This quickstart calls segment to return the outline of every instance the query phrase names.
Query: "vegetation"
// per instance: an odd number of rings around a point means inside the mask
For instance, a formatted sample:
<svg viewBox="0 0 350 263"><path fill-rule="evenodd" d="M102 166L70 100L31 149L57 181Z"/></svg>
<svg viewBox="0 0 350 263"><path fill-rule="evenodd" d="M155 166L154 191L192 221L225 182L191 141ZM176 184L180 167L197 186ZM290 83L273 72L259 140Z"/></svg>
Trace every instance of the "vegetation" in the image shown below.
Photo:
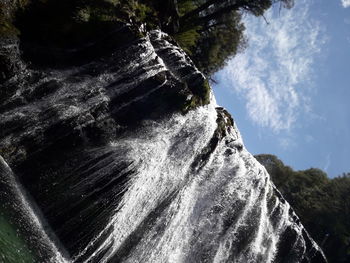
<svg viewBox="0 0 350 263"><path fill-rule="evenodd" d="M257 155L257 160L263 164L270 174L273 182L285 198L291 205L308 231L315 240L323 249L329 262L350 262L350 173L331 179L321 170L313 168L302 171L295 171L291 168L283 164L276 156L270 155Z"/></svg>
<svg viewBox="0 0 350 263"><path fill-rule="evenodd" d="M8 3L7 4L4 0L0 2L0 37L3 38L10 38L18 36L20 32L19 31L13 24L14 16L16 11L21 10L23 10L26 5L28 4L28 0L15 0L13 1L8 1Z"/></svg>
<svg viewBox="0 0 350 263"><path fill-rule="evenodd" d="M0 37L20 35L22 40L36 41L42 45L55 48L68 47L89 43L92 38L104 36L114 29L117 22L130 23L135 27L135 33L142 23L149 29L160 28L174 37L182 48L189 54L199 69L209 76L224 66L227 59L244 49L247 42L244 36L244 26L241 20L242 13L246 12L258 16L263 16L264 12L273 4L280 3L282 7L290 8L293 4L293 0L155 0L15 0L10 3L0 4Z"/></svg>
<svg viewBox="0 0 350 263"><path fill-rule="evenodd" d="M201 106L206 105L210 103L210 87L209 83L207 79L203 79L203 81L201 84L190 87L191 92L192 90L193 95L190 99L185 101L185 102L181 107L181 112L186 114L189 110L194 109L199 106Z"/></svg>
<svg viewBox="0 0 350 263"><path fill-rule="evenodd" d="M224 66L226 61L242 50L246 47L247 42L244 36L244 26L241 21L241 17L244 12L258 16L263 16L264 12L273 4L280 3L281 7L290 8L293 6L293 0L204 0L179 0L179 29L174 36L180 45L186 50L199 68L203 72L208 76L213 74Z"/></svg>
<svg viewBox="0 0 350 263"><path fill-rule="evenodd" d="M216 23L214 27L214 24L201 29L201 35L197 42L197 46L193 49L192 58L201 71L206 75L209 76L225 66L226 61L245 48L247 42L244 36L244 26L241 22L241 14L237 12L232 12L232 13L224 15Z"/></svg>
<svg viewBox="0 0 350 263"><path fill-rule="evenodd" d="M8 262L31 263L35 263L35 258L33 254L19 233L17 229L4 214L0 209L0 262Z"/></svg>
<svg viewBox="0 0 350 263"><path fill-rule="evenodd" d="M40 43L41 46L47 46L56 48L69 47L87 44L93 39L106 35L112 31L118 22L130 22L131 17L137 17L132 14L138 14L138 16L143 17L147 15L150 10L142 5L136 5L134 1L120 0L42 0L32 0L23 11L19 10L16 15L16 19L14 23L21 33L21 40Z"/></svg>
<svg viewBox="0 0 350 263"><path fill-rule="evenodd" d="M215 72L224 66L227 60L245 48L246 44L246 40L244 37L244 26L241 20L241 14L237 11L232 11L217 18L217 19L200 24L193 24L189 23L182 26L179 31L174 37L178 42L191 57L200 70L206 75L208 76ZM187 1L179 2L180 19L186 16L186 9L189 10L195 8L193 1Z"/></svg>
<svg viewBox="0 0 350 263"><path fill-rule="evenodd" d="M116 23L130 23L134 26L136 32L141 24L145 24L148 29L160 28L170 34L189 55L204 73L209 76L224 66L227 59L244 49L247 44L244 34L244 25L241 20L243 12L256 16L263 16L265 11L274 4L278 4L282 7L290 9L293 5L293 0L177 0L116 0L14 0L0 3L0 38L20 36L23 40L32 41L51 47L65 48L87 43L91 39L107 33L114 28ZM295 171L284 164L273 155L260 155L256 157L268 170L274 183L295 210L310 233L321 246L330 262L350 262L350 173L330 180L325 173L318 169L313 168L303 171ZM12 244L18 243L24 253L30 255L26 248L17 237L14 228L3 215L0 216L0 251L4 247L6 251L15 251L15 248L6 248ZM210 91L209 84L205 81L198 89L194 91L194 96L183 107L184 112L199 105L208 104ZM5 243L6 239L14 241L10 244Z"/></svg>

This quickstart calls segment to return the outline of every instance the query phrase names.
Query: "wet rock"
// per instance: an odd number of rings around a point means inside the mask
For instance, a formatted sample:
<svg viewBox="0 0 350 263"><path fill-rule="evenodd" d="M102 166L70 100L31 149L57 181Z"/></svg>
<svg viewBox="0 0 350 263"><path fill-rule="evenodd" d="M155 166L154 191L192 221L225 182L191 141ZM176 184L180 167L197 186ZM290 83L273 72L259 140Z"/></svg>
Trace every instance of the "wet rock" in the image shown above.
<svg viewBox="0 0 350 263"><path fill-rule="evenodd" d="M109 38L78 50L42 50L22 44L25 60L33 62L20 69L11 68L0 88L4 95L0 101L0 154L5 158L0 160L0 177L7 178L9 173L18 177L25 191L12 193L17 199L26 200L29 208L34 207L33 215L39 214L47 222L48 228L40 228L44 223L32 217L23 219L28 226L35 225L41 232L36 237L34 247L50 246L45 255L56 254L47 262L170 262L325 262L322 252L305 230L288 204L274 187L266 171L244 147L242 139L231 115L221 107L216 107L207 81L181 49L173 43L167 35L159 31L151 31L144 37L136 35L124 23ZM17 53L8 57L21 62L16 46ZM29 191L30 199L24 194ZM46 231L53 235L45 236Z"/></svg>

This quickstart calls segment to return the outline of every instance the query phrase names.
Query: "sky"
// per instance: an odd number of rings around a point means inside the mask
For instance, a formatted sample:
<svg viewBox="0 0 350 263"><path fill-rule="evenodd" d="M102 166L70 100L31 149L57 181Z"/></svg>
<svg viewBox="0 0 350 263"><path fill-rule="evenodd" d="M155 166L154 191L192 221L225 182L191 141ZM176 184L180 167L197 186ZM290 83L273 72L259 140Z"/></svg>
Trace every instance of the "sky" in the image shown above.
<svg viewBox="0 0 350 263"><path fill-rule="evenodd" d="M249 45L244 51L228 61L227 65L212 77L218 82L213 87L217 102L229 110L240 130L246 147L253 154L267 153L276 155L286 164L297 170L307 169L312 167L324 170L331 178L350 171L350 0L295 0L295 5L291 10L272 8L265 14L268 24L260 17L245 15L243 19L246 27L245 32Z"/></svg>

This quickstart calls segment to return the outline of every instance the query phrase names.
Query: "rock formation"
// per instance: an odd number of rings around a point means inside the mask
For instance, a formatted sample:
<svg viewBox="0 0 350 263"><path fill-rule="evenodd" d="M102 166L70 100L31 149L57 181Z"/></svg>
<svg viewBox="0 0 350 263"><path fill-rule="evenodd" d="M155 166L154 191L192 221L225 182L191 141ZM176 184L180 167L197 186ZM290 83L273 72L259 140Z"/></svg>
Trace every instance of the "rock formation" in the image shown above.
<svg viewBox="0 0 350 263"><path fill-rule="evenodd" d="M271 182L268 173L245 148L235 122L226 110L218 106L205 78L196 68L188 57L168 35L158 30L136 34L128 25L120 23L109 35L81 48L56 50L33 46L13 40L2 39L0 54L7 61L3 63L0 104L0 225L9 228L0 233L0 243L6 244L0 250L0 262L19 262L21 256L26 258L23 262L326 262L322 251L307 233L296 215ZM8 244L3 233L12 233L13 228L17 231L16 243ZM12 254L19 246L21 251Z"/></svg>

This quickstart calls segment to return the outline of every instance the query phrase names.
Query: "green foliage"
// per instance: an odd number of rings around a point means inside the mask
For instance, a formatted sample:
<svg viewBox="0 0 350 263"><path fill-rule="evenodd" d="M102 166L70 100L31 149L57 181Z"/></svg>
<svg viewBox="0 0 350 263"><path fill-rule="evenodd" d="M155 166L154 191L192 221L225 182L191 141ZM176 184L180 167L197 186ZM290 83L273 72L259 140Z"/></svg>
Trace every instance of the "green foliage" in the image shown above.
<svg viewBox="0 0 350 263"><path fill-rule="evenodd" d="M175 39L183 49L186 53L192 56L193 52L196 48L199 40L201 36L200 34L201 26L195 26L186 30L181 30L177 33L174 36ZM180 0L178 3L178 12L180 17L193 10L197 7L197 5L195 1L191 0Z"/></svg>
<svg viewBox="0 0 350 263"><path fill-rule="evenodd" d="M244 36L244 26L241 22L241 15L234 11L224 15L215 22L215 26L212 25L208 26L202 30L202 36L199 40L193 55L193 59L201 70L207 75L211 75L225 66L227 60L231 58L246 48L246 40Z"/></svg>
<svg viewBox="0 0 350 263"><path fill-rule="evenodd" d="M184 16L187 13L197 8L198 7L198 3L197 1L189 0L179 0L178 3L178 11L180 16Z"/></svg>
<svg viewBox="0 0 350 263"><path fill-rule="evenodd" d="M191 89L194 95L193 99L195 99L195 102L197 106L209 104L210 100L210 91L211 89L209 83L207 79L203 79L202 83L199 85L194 85Z"/></svg>
<svg viewBox="0 0 350 263"><path fill-rule="evenodd" d="M94 39L98 39L106 35L113 30L118 22L127 23L133 22L132 24L135 28L136 33L138 26L146 20L154 24L154 20L156 16L153 9L144 3L134 0L44 0L33 0L24 8L14 8L16 16L11 18L14 22L14 26L10 29L17 35L21 32L21 40L40 43L41 46L47 46L57 48L62 48L80 45L84 45ZM0 35L5 29L8 31L8 23L4 23L0 18Z"/></svg>
<svg viewBox="0 0 350 263"><path fill-rule="evenodd" d="M11 12L11 19L3 15L0 18L0 35L17 36L21 32L21 40L40 43L40 45L56 48L62 48L80 46L103 37L115 28L115 23L132 21L136 32L141 24L145 24L148 29L160 28L172 35L179 44L191 57L195 63L206 75L210 75L224 66L226 61L244 48L246 43L243 33L245 28L241 22L241 14L236 10L240 8L227 8L235 1L193 0L166 1L156 0L31 0L16 0L12 6L16 12ZM198 9L211 2L215 2L214 6L210 5L198 13ZM245 1L258 3L256 0ZM9 13L6 9L2 14ZM14 19L15 27L11 24ZM15 13L17 18L12 19ZM186 23L182 23L185 17Z"/></svg>
<svg viewBox="0 0 350 263"><path fill-rule="evenodd" d="M0 37L6 37L4 38L10 37L10 38L18 36L20 32L13 24L13 22L15 14L18 10L22 10L28 4L28 0L14 0L14 1L7 3L1 2L0 5Z"/></svg>
<svg viewBox="0 0 350 263"><path fill-rule="evenodd" d="M146 24L146 25L149 29L153 29L157 27L160 23L157 10L153 7L151 3L147 2L144 3L140 2L135 2L133 3L131 12L133 15L135 20L140 24Z"/></svg>
<svg viewBox="0 0 350 263"><path fill-rule="evenodd" d="M206 105L210 103L210 93L211 89L209 83L207 79L203 79L203 81L201 85L195 85L195 86L191 88L191 90L193 94L190 99L186 101L183 105L181 110L183 113L187 113L188 111L197 107L200 106Z"/></svg>
<svg viewBox="0 0 350 263"><path fill-rule="evenodd" d="M208 80L205 79L202 85L202 89L201 96L203 104L209 104L210 100L210 90L211 90Z"/></svg>
<svg viewBox="0 0 350 263"><path fill-rule="evenodd" d="M266 10L276 3L280 3L283 8L291 8L293 5L293 0L191 0L179 0L179 20L180 28L175 37L178 42L191 57L199 68L208 76L219 70L225 65L226 61L244 49L246 45L246 40L243 34L244 30L244 26L241 20L242 13L252 14L256 16L262 16Z"/></svg>
<svg viewBox="0 0 350 263"><path fill-rule="evenodd" d="M0 19L0 36L5 37L18 36L20 32L19 31L10 21L6 20L2 17Z"/></svg>
<svg viewBox="0 0 350 263"><path fill-rule="evenodd" d="M223 67L228 59L232 57L238 52L244 49L246 45L246 41L243 34L244 30L244 26L241 22L241 14L234 10L225 11L219 16L214 16L209 19L196 20L201 18L210 16L210 12L216 14L211 5L199 13L190 14L207 3L204 1L183 0L179 2L180 25L180 29L174 36L179 44L190 56L200 70L208 76L214 73ZM217 8L220 9L225 1L219 3ZM181 23L185 16L185 23ZM197 21L199 23L193 23L193 19Z"/></svg>
<svg viewBox="0 0 350 263"><path fill-rule="evenodd" d="M198 32L200 29L200 27L196 27L196 28L191 29L184 32L181 32L175 35L174 37L175 39L179 44L185 52L191 56L193 55L193 51L196 50L196 49L198 45L197 44L201 36L200 35Z"/></svg>
<svg viewBox="0 0 350 263"><path fill-rule="evenodd" d="M12 9L16 11L10 12L17 15L7 19L0 18L0 35L21 35L21 41L29 42L31 46L38 44L44 48L55 49L75 48L88 45L98 39L102 39L115 29L117 23L131 23L136 37L144 36L139 30L141 24L145 24L147 29L160 28L169 33L190 56L196 65L205 75L209 76L223 67L228 59L244 49L246 45L246 40L243 33L245 28L241 20L241 11L245 10L256 15L260 15L274 2L284 1L288 2L292 0L195 0L98 0L30 0L15 0ZM189 103L188 108L192 108L196 105L203 105L209 103L209 88L203 88L201 94L196 94ZM9 13L2 10L2 14ZM259 14L255 10L259 10Z"/></svg>
<svg viewBox="0 0 350 263"><path fill-rule="evenodd" d="M135 13L136 17L140 19L140 21L145 21L148 17L152 16L153 11L152 8L144 4L140 3L141 4L135 5Z"/></svg>
<svg viewBox="0 0 350 263"><path fill-rule="evenodd" d="M256 16L262 16L266 10L270 8L272 4L272 1L270 0L260 0L257 4L257 1L253 0L247 0L243 1L240 1L244 3L241 8L248 12L249 12Z"/></svg>
<svg viewBox="0 0 350 263"><path fill-rule="evenodd" d="M350 211L350 173L344 175L333 179L329 179L326 173L318 169L313 168L302 171L295 171L289 167L284 165L276 156L270 155L257 155L257 160L263 164L271 176L273 182L294 209L304 225L311 235L322 248L330 262L350 262Z"/></svg>

